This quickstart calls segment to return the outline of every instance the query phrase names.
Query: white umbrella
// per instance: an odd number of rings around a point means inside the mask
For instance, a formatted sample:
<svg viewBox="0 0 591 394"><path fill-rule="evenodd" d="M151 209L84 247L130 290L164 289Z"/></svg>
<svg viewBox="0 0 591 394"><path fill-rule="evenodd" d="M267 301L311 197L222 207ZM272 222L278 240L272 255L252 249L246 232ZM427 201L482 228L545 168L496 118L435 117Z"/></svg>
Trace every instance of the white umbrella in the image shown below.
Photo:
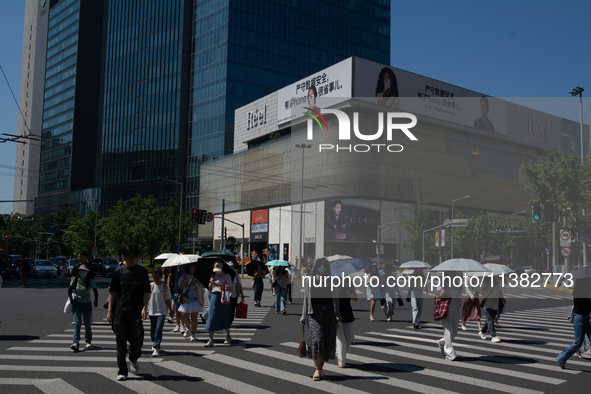
<svg viewBox="0 0 591 394"><path fill-rule="evenodd" d="M200 256L198 255L173 255L175 256L168 259L162 264L161 268L164 268L176 266L197 262Z"/></svg>
<svg viewBox="0 0 591 394"><path fill-rule="evenodd" d="M420 268L427 269L432 268L430 267L432 266L427 263L420 261L415 261L409 261L400 265L399 269L411 269Z"/></svg>
<svg viewBox="0 0 591 394"><path fill-rule="evenodd" d="M443 272L447 271L464 272L485 272L489 273L492 271L478 262L474 260L462 258L456 258L447 260L433 268L430 272Z"/></svg>
<svg viewBox="0 0 591 394"><path fill-rule="evenodd" d="M154 260L166 260L173 257L178 256L178 254L170 253L164 253L154 258Z"/></svg>

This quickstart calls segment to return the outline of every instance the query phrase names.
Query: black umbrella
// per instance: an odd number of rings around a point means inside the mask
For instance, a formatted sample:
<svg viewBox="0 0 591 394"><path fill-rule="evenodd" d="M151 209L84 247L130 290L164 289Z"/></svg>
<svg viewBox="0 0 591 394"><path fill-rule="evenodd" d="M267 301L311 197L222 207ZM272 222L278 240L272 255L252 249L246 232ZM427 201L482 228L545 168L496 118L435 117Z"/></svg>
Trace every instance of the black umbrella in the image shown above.
<svg viewBox="0 0 591 394"><path fill-rule="evenodd" d="M219 257L221 256L208 256L206 257L202 257L197 261L195 270L194 275L203 285L207 287L209 285L211 276L213 275L213 270L215 262L220 262L224 265L222 271L227 273L231 276L232 282L237 273L227 264L228 263Z"/></svg>

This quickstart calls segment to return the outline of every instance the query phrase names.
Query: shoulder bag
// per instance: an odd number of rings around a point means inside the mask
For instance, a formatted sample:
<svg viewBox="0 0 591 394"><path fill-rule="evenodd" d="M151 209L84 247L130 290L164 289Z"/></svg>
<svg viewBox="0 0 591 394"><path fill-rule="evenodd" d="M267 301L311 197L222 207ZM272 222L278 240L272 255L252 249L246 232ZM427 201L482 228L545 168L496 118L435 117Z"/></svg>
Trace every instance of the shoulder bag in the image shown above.
<svg viewBox="0 0 591 394"><path fill-rule="evenodd" d="M443 320L447 318L447 312L451 298L443 298L443 299L438 296L435 298L434 309L434 315L433 319L436 321Z"/></svg>
<svg viewBox="0 0 591 394"><path fill-rule="evenodd" d="M302 358L307 356L307 349L306 344L304 338L304 326L302 326L301 331L302 329L301 338L301 342L297 350L297 354Z"/></svg>

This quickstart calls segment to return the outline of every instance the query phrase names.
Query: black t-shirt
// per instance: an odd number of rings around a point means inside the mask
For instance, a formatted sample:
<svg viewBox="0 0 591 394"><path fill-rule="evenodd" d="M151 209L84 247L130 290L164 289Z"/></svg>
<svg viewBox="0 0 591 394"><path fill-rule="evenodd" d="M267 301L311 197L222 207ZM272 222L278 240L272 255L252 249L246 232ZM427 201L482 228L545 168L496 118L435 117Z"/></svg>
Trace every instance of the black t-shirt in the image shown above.
<svg viewBox="0 0 591 394"><path fill-rule="evenodd" d="M117 268L113 273L109 291L117 294L117 303L115 316L124 316L130 319L138 319L144 306L143 301L143 294L151 292L148 274L145 268L136 264L130 269L124 264Z"/></svg>

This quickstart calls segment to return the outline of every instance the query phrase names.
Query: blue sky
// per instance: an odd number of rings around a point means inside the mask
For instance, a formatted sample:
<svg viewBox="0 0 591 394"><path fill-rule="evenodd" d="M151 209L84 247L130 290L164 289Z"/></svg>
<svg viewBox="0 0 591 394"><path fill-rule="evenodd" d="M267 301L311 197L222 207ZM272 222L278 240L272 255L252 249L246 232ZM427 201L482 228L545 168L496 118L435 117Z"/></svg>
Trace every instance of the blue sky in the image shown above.
<svg viewBox="0 0 591 394"><path fill-rule="evenodd" d="M579 121L578 99L569 98L568 91L577 86L585 87L583 107L585 124L589 123L589 109L591 102L591 0L550 1L546 0L392 0L392 47L391 66L409 71L492 96L522 98L537 97L562 99L512 100L560 116ZM18 99L25 0L3 0L0 18L0 62ZM16 143L0 143L0 201L13 199L13 179ZM18 110L2 75L0 81L0 133L16 134ZM0 213L11 213L12 203L0 203Z"/></svg>

